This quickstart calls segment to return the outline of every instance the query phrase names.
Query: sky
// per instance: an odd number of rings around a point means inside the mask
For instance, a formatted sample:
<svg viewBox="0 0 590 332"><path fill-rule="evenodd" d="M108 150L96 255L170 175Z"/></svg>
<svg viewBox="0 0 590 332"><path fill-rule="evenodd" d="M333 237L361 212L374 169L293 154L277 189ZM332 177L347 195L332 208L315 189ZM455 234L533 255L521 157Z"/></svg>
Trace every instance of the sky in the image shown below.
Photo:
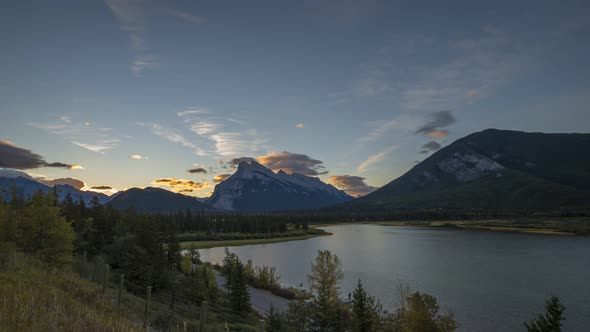
<svg viewBox="0 0 590 332"><path fill-rule="evenodd" d="M253 157L268 167L317 177L359 196L391 181L439 149L468 134L490 128L548 132L590 132L590 4L586 1L275 1L161 1L150 0L56 1L3 1L0 6L0 166L16 168L46 179L74 178L85 182L84 188L113 188L108 193L133 187L157 186L194 196L207 197L219 181L234 171L237 158Z"/></svg>

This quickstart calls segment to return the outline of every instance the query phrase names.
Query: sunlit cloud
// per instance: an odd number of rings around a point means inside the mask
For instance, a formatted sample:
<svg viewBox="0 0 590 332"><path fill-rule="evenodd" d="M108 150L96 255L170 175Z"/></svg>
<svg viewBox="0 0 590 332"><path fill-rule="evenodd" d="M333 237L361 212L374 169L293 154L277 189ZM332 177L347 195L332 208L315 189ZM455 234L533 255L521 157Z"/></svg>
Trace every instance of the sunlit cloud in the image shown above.
<svg viewBox="0 0 590 332"><path fill-rule="evenodd" d="M303 129L304 127L304 123L300 122L301 123L298 123L294 126L299 129Z"/></svg>
<svg viewBox="0 0 590 332"><path fill-rule="evenodd" d="M438 111L430 114L430 119L416 130L416 134L423 134L428 136L432 138L439 138L444 137L449 133L445 130L440 130L455 123L456 121L451 111Z"/></svg>
<svg viewBox="0 0 590 332"><path fill-rule="evenodd" d="M267 167L274 171L282 170L288 173L295 173L310 176L315 176L328 173L323 165L323 161L310 158L310 157L304 154L298 154L285 151L280 153L271 153L267 155L258 157L257 161Z"/></svg>
<svg viewBox="0 0 590 332"><path fill-rule="evenodd" d="M148 158L141 155L135 154L133 155L131 155L127 158L137 160L147 159Z"/></svg>
<svg viewBox="0 0 590 332"><path fill-rule="evenodd" d="M332 176L328 179L328 183L333 185L339 189L344 190L348 194L352 196L357 197L363 196L374 191L379 188L370 186L365 183L365 178L363 177L347 175L338 175L336 176Z"/></svg>
<svg viewBox="0 0 590 332"><path fill-rule="evenodd" d="M357 171L360 173L364 173L372 167L377 164L384 160L396 147L397 146L393 146L380 152L376 154L370 156L357 167Z"/></svg>
<svg viewBox="0 0 590 332"><path fill-rule="evenodd" d="M151 185L170 187L172 191L181 192L188 189L195 190L199 190L211 187L210 183L208 182L201 183L190 180L171 178L160 178L152 181Z"/></svg>
<svg viewBox="0 0 590 332"><path fill-rule="evenodd" d="M219 174L214 176L213 181L216 185L217 184L225 180L230 177L231 177L232 174Z"/></svg>

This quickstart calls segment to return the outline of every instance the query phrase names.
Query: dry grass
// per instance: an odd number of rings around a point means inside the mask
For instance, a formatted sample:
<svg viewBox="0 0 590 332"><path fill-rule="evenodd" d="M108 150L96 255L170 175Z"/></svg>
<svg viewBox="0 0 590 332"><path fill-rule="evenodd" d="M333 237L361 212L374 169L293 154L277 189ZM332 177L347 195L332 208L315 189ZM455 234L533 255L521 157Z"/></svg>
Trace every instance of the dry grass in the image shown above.
<svg viewBox="0 0 590 332"><path fill-rule="evenodd" d="M80 278L71 272L64 272L53 269L49 271L39 263L25 256L19 256L19 260L9 259L0 266L0 331L137 331L142 330L141 324L132 318L131 314L114 306L109 298L103 297L98 286Z"/></svg>

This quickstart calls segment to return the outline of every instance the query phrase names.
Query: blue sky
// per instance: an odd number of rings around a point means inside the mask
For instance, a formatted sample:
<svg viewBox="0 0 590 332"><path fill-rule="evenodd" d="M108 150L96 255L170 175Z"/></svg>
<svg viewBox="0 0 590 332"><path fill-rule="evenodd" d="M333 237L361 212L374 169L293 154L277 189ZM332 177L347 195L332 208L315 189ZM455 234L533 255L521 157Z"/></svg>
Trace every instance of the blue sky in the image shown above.
<svg viewBox="0 0 590 332"><path fill-rule="evenodd" d="M192 189L191 195L206 196L213 190L215 175L231 173L230 159L250 156L312 175L346 188L348 178L375 188L397 177L441 146L472 132L493 128L551 132L588 132L590 128L590 65L590 5L583 1L407 1L121 1L101 1L22 1L0 4L0 139L43 156L47 160L82 165L84 170L42 167L25 170L49 178L73 177L85 181L88 187L106 185L119 189L148 186L158 178L186 179L196 183L174 189ZM201 167L208 173L186 173Z"/></svg>

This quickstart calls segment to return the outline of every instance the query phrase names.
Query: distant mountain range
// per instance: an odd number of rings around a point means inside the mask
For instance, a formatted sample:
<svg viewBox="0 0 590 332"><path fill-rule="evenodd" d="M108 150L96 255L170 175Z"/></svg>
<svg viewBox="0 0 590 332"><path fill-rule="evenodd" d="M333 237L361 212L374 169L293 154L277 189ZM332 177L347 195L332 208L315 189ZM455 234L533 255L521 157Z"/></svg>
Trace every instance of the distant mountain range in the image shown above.
<svg viewBox="0 0 590 332"><path fill-rule="evenodd" d="M30 197L37 192L40 191L47 193L53 190L53 188L47 185L41 183L31 178L19 176L15 177L8 177L0 175L0 195L4 196L10 199L11 192L11 188L15 187L18 193L24 195L24 197ZM109 196L100 193L89 191L82 191L69 185L55 185L60 200L64 200L69 193L74 201L79 201L81 197L87 204L91 201L93 197L97 197L100 203L105 203L109 201Z"/></svg>
<svg viewBox="0 0 590 332"><path fill-rule="evenodd" d="M276 173L255 161L245 161L239 164L236 172L215 187L213 195L207 199L200 199L157 188L134 188L120 192L110 197L100 193L79 190L69 185L56 184L61 200L69 193L75 201L82 197L87 203L95 196L103 203L109 203L118 210L132 207L141 212L175 212L179 210L220 210L246 212L266 212L320 209L325 212L383 213L401 211L426 210L477 210L510 211L516 210L539 211L562 209L590 210L590 134L548 134L489 129L461 138L430 156L403 175L370 194L356 199L317 178L280 171ZM26 197L40 190L46 192L53 188L22 172L14 170L0 169L0 195L10 195L10 187L15 186Z"/></svg>
<svg viewBox="0 0 590 332"><path fill-rule="evenodd" d="M295 174L288 174L281 170L277 173L254 161L244 161L239 164L236 172L230 177L216 186L213 195L205 202L208 206L218 209L237 211L258 211L262 212L295 210L316 208L349 201L352 197L331 185L324 183L318 178Z"/></svg>
<svg viewBox="0 0 590 332"><path fill-rule="evenodd" d="M590 134L550 134L488 129L462 138L435 153L403 175L370 194L334 208L339 211L376 212L428 209L447 209L524 210L541 211L564 208L577 209L589 209L590 203Z"/></svg>

